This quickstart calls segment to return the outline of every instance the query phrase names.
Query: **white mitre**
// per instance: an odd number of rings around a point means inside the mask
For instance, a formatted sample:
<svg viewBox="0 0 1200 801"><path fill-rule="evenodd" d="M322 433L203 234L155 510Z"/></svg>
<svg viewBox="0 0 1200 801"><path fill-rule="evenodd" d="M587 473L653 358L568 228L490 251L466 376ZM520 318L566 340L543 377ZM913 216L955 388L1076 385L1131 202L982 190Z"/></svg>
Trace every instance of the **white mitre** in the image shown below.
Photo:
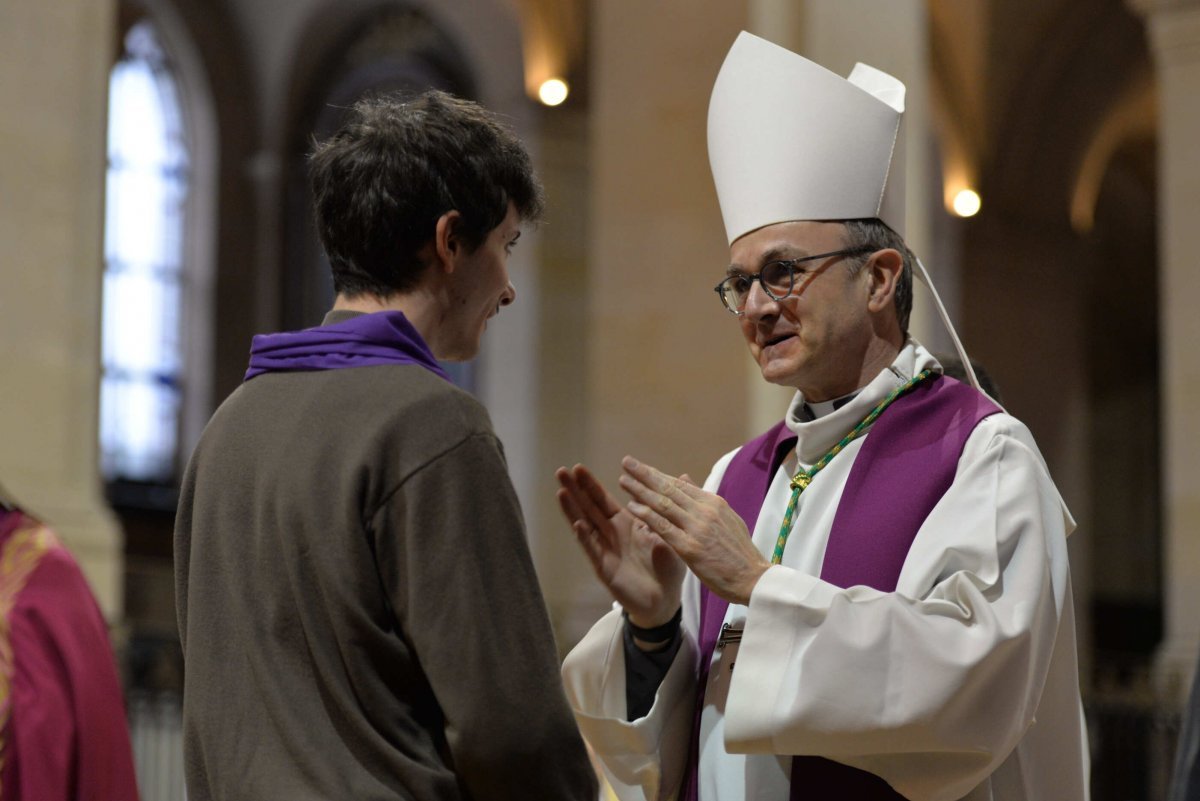
<svg viewBox="0 0 1200 801"><path fill-rule="evenodd" d="M903 237L904 229L904 159L901 133L905 88L898 79L866 65L857 64L847 80L794 53L743 31L730 49L713 87L708 116L709 158L729 242L766 225L787 221L879 218Z"/></svg>

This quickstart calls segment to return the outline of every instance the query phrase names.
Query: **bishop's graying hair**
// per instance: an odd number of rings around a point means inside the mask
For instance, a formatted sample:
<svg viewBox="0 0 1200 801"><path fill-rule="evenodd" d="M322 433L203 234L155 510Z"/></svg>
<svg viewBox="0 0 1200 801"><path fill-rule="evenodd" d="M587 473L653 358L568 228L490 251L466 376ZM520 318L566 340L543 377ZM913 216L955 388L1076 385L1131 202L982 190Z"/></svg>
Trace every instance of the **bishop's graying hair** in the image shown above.
<svg viewBox="0 0 1200 801"><path fill-rule="evenodd" d="M842 220L846 233L846 243L848 248L895 249L902 255L902 271L896 286L894 300L899 325L902 333L907 336L913 300L913 274L915 267L916 258L900 235L878 219ZM856 269L861 269L869 258L869 254L859 257Z"/></svg>

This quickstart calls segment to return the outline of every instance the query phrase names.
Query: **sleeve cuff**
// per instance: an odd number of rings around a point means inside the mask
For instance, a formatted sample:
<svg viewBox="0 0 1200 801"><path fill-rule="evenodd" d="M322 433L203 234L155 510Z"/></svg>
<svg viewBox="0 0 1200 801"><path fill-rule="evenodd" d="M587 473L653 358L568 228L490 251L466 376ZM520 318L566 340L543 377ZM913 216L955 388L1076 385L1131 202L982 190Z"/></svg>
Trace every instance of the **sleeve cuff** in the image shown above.
<svg viewBox="0 0 1200 801"><path fill-rule="evenodd" d="M774 565L761 576L751 595L745 626L730 684L725 721L727 746L731 752L756 753L776 753L773 737L779 705L802 627L819 625L832 598L839 589L815 577L781 565Z"/></svg>
<svg viewBox="0 0 1200 801"><path fill-rule="evenodd" d="M648 797L656 797L663 777L675 780L685 761L691 725L695 687L695 646L692 637L685 633L671 666L664 677L649 711L645 716L632 721L624 720L626 711L623 618L618 606L600 620L568 655L563 665L564 687L581 732L603 764L610 779L614 784L655 790Z"/></svg>

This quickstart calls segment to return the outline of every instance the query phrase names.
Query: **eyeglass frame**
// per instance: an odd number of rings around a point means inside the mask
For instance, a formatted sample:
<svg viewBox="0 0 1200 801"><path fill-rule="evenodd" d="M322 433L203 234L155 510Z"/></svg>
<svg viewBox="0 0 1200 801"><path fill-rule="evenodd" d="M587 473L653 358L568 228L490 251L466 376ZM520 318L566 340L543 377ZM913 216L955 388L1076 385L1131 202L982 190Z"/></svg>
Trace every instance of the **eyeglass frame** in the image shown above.
<svg viewBox="0 0 1200 801"><path fill-rule="evenodd" d="M729 274L713 288L718 295L725 309L736 316L744 316L744 301L742 310L731 308L725 298L723 287L730 281L736 278L750 279L752 285L756 280L767 296L776 302L783 301L791 295L796 285L796 265L801 262L870 253L877 251L878 247L871 245L863 245L852 248L790 259L778 259L767 262L759 272L751 274ZM774 264L787 265L789 281L787 292L777 296L763 279L763 273ZM808 274L802 272L802 277ZM747 290L747 300L750 294Z"/></svg>

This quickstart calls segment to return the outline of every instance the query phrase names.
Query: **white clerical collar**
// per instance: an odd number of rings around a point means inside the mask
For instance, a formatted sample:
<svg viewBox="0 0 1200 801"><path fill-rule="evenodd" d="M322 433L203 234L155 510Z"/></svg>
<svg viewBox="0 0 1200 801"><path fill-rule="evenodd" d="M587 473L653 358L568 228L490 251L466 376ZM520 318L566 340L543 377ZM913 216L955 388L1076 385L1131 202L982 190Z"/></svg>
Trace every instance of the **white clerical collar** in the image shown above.
<svg viewBox="0 0 1200 801"><path fill-rule="evenodd" d="M785 419L788 429L797 436L796 455L802 463L809 464L822 456L871 411L873 407L893 390L927 367L933 368L937 373L942 371L933 356L915 340L909 338L890 367L883 370L869 383L858 392L832 401L811 404L812 407L826 407L819 409L810 409L801 392L797 392L791 402Z"/></svg>
<svg viewBox="0 0 1200 801"><path fill-rule="evenodd" d="M810 420L815 420L823 417L841 408L855 398L861 390L861 388L846 395L832 400L821 402L816 402L806 401L804 405L804 409L807 413L806 417Z"/></svg>

